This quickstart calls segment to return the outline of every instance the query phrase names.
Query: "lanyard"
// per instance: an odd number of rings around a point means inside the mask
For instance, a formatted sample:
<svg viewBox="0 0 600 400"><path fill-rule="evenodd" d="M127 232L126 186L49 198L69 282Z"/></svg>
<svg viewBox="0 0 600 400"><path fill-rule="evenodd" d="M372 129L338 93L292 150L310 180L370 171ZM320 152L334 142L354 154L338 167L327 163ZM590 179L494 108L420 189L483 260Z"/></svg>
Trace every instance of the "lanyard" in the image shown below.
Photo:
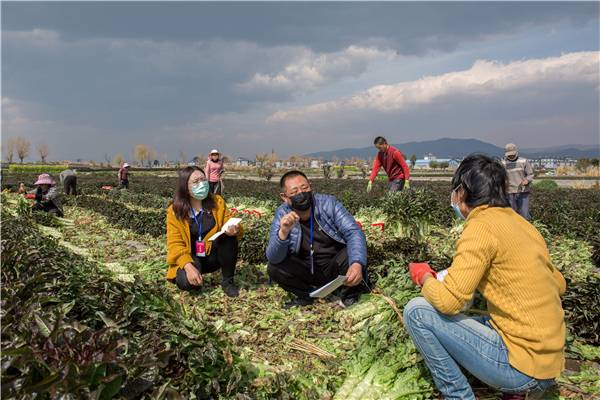
<svg viewBox="0 0 600 400"><path fill-rule="evenodd" d="M315 275L314 274L314 259L313 254L314 256L313 235L313 209L311 206L310 213L310 232L309 236L310 248L310 256L311 274Z"/></svg>
<svg viewBox="0 0 600 400"><path fill-rule="evenodd" d="M201 234L202 232L202 218L204 211L202 208L200 211L200 220L199 222L196 216L195 210L192 207L191 212L195 221L198 226L198 240L201 240L202 238Z"/></svg>

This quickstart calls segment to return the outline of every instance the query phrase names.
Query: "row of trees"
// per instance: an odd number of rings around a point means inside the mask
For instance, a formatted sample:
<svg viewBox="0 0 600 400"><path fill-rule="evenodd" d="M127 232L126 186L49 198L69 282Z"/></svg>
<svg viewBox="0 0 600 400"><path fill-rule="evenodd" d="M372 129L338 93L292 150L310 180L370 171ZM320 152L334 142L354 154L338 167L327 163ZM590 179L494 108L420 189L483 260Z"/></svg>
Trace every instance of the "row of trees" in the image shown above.
<svg viewBox="0 0 600 400"><path fill-rule="evenodd" d="M137 144L133 150L133 159L139 166L158 166L162 165L170 167L171 161L166 153L164 153L159 156L155 149L145 144ZM183 151L179 151L178 158L175 165L186 164L190 161L199 166L203 166L209 156L199 153L191 158ZM231 160L226 156L222 156L225 163L229 163ZM113 158L113 164L120 165L120 163L115 163Z"/></svg>
<svg viewBox="0 0 600 400"><path fill-rule="evenodd" d="M30 155L31 149L31 145L30 141L25 138L17 136L17 137L8 138L5 143L4 148L5 158L7 162L12 163L16 154L20 161L20 163L23 163L23 160ZM40 157L42 162L46 162L49 153L49 149L48 145L44 142L37 143L36 149Z"/></svg>
<svg viewBox="0 0 600 400"><path fill-rule="evenodd" d="M155 149L145 144L137 144L133 149L132 156L134 161L140 166L157 166L162 165L169 166L172 162L166 153L159 155ZM16 136L7 139L3 144L3 148L5 160L9 163L13 163L16 156L22 164L24 159L30 156L32 151L32 145L30 141L24 137ZM112 156L105 152L104 159L107 165L120 166L128 159L121 153ZM49 151L49 146L44 142L40 142L35 147L42 163L47 162ZM190 160L198 165L203 165L206 161L207 155L198 154ZM190 161L185 151L180 151L176 164L186 164ZM224 162L230 162L229 157L224 157Z"/></svg>
<svg viewBox="0 0 600 400"><path fill-rule="evenodd" d="M582 172L586 171L589 167L594 167L598 168L600 165L600 158L582 158L577 161L575 166L578 171Z"/></svg>
<svg viewBox="0 0 600 400"><path fill-rule="evenodd" d="M165 152L159 156L155 149L145 144L136 144L132 152L133 160L140 166L169 166L171 162ZM13 162L15 154L21 162L31 154L31 143L25 138L16 136L7 140L4 146L5 158L9 163ZM266 177L271 176L278 160L277 156L273 150L271 153L256 154L256 163L259 170L259 175ZM332 163L338 166L336 173L340 178L344 176L344 165L350 165L355 166L365 178L373 160L363 160L355 157L342 163L334 156ZM284 160L286 165L295 168L305 168L311 165L312 158L300 155L293 155ZM121 152L112 157L105 152L104 159L107 165L119 166L127 160ZM44 142L39 142L36 147L42 163L46 163L49 153L49 146ZM578 168L584 168L590 165L597 165L598 159L583 159L578 162ZM432 160L428 165L434 169L448 169L448 162L439 162ZM180 151L178 157L177 164L187 164L189 160L188 156L184 151ZM197 165L203 165L207 156L198 154L190 160ZM331 166L323 166L324 176L329 177L331 170ZM413 154L409 159L411 165L414 169L417 157ZM231 161L227 156L223 157L225 164Z"/></svg>

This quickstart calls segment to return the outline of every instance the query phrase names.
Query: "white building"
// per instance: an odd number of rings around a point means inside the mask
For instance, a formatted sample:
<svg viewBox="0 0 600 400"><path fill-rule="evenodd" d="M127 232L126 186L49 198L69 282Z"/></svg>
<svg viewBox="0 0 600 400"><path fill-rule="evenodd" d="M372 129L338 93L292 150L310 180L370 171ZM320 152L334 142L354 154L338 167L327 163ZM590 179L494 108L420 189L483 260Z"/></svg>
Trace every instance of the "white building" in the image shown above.
<svg viewBox="0 0 600 400"><path fill-rule="evenodd" d="M239 157L236 161L236 166L241 167L247 167L251 165L249 160L245 158Z"/></svg>
<svg viewBox="0 0 600 400"><path fill-rule="evenodd" d="M437 158L434 154L428 153L421 159L417 159L415 163L414 169L431 169L430 165L432 161L439 163L447 162L450 168L455 168L459 165L460 161L455 159L441 158ZM407 160L407 163L410 163L410 160Z"/></svg>

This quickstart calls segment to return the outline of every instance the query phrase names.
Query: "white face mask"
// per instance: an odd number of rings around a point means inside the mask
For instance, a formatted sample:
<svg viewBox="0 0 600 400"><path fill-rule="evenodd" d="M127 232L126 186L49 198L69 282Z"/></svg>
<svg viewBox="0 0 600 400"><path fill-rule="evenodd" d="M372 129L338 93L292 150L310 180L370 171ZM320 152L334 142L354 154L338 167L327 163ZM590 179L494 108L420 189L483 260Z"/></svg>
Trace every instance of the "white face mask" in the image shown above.
<svg viewBox="0 0 600 400"><path fill-rule="evenodd" d="M452 194L456 192L460 187L459 185L458 187L451 192L450 204L456 216L460 219L464 220L465 218L461 211L459 206L458 204L453 202L452 199Z"/></svg>

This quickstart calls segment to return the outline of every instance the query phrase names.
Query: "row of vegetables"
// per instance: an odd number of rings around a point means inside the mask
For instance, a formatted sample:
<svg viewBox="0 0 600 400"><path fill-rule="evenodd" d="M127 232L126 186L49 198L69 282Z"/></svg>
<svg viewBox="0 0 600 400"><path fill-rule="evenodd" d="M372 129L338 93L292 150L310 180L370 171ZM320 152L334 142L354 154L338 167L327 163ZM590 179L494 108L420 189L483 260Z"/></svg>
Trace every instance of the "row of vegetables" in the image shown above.
<svg viewBox="0 0 600 400"><path fill-rule="evenodd" d="M16 393L47 393L50 398L65 390L80 390L81 398L98 397L103 392L127 398L170 396L212 398L216 396L245 398L320 398L316 379L286 375L284 380L269 379L270 391L256 386L263 373L240 355L201 314L193 315L161 288L162 282L137 279L132 283L117 282L100 267L69 252L55 242L47 241L24 209L13 214L6 212L3 205L2 248L3 282L11 281L28 291L18 295L14 304L34 304L18 315L24 320L18 324L3 314L3 351L6 344L18 350L3 357L3 376L9 376L11 384L3 387L3 393L13 398ZM447 208L446 185L428 184L395 196L372 197L362 193L350 182L316 182L316 190L332 193L339 197L363 226L367 236L371 278L377 293L367 296L356 306L330 317L354 337L352 349L336 353L344 374L341 379L331 376L325 386L336 389L331 393L336 399L429 398L435 396L431 380L406 332L394 307L400 310L417 292L405 273L408 261L427 260L438 270L449 267L454 245L463 227L452 220ZM583 234L597 227L599 221L585 217L597 215L600 205L594 191L568 191L566 202L580 196L589 202L586 210L572 209L578 220L561 219L562 227L546 225L537 218L535 223L548 242L553 260L567 277L569 288L564 303L572 341L599 346L600 278L598 271L598 243ZM165 190L174 178L149 178L139 182L141 189L132 184L132 190L100 190L102 177L84 177L80 180L85 195L67 199L67 206L89 210L103 216L112 226L157 238L165 237L164 210L171 200ZM264 253L272 214L277 205L277 187L267 182L226 181L228 205L244 219L246 233L241 245L242 262L248 265L265 265ZM82 367L74 366L83 358L46 360L42 349L61 347L75 320L89 336L117 335L127 346L107 350L106 364L91 362ZM48 251L52 256L44 265L52 277L40 277L38 269L33 267ZM19 292L10 285L2 288L2 298L6 299ZM578 225L580 230L562 234L566 220ZM39 224L51 225L57 222L51 218L34 216ZM213 349L195 357L197 345ZM30 243L21 256L17 253L18 243ZM151 357L146 361L134 358L131 349L145 349L136 353L140 357ZM39 277L34 282L22 281L31 273ZM104 349L86 350L92 354L103 354ZM131 366L148 365L145 373ZM51 300L38 296L47 289ZM26 336L28 330L35 332L30 341ZM384 229L371 225L384 221ZM165 325L184 327L175 331ZM65 273L67 263L75 267ZM50 335L44 337L44 327L48 328ZM328 347L328 341L320 341L322 347ZM330 362L323 367L334 369Z"/></svg>
<svg viewBox="0 0 600 400"><path fill-rule="evenodd" d="M453 222L452 212L448 212L450 187L448 182L424 181L414 181L412 187L421 192L419 196L384 197L385 184L377 182L372 193L366 193L364 182L359 180L326 179L314 179L313 190L336 195L350 212L356 215L360 209L371 207L382 210L396 221L404 222L418 219L446 227L452 226ZM552 189L534 188L531 204L531 211L533 218L547 227L552 234L568 236L586 240L597 237L600 230L600 189ZM164 207L172 197L176 186L176 177L146 174L135 176L131 177L130 188L126 194L121 196L128 197L131 203L142 207L153 208ZM279 200L279 188L276 182L225 179L226 197L249 197L267 204L276 204ZM116 178L113 174L80 174L77 188L87 194L97 194L117 191L106 191L101 189L105 185L113 186ZM3 175L1 188L16 191L20 181L30 185L35 181L37 175L30 173L11 173Z"/></svg>
<svg viewBox="0 0 600 400"><path fill-rule="evenodd" d="M159 397L169 394L170 398L210 398L242 391L252 377L252 370L237 361L226 343L215 333L213 328L196 315L190 315L165 291L162 283L136 279L132 282L121 282L105 269L60 245L54 240L42 234L24 206L8 208L3 198L1 254L2 268L2 398L62 398L95 399Z"/></svg>

